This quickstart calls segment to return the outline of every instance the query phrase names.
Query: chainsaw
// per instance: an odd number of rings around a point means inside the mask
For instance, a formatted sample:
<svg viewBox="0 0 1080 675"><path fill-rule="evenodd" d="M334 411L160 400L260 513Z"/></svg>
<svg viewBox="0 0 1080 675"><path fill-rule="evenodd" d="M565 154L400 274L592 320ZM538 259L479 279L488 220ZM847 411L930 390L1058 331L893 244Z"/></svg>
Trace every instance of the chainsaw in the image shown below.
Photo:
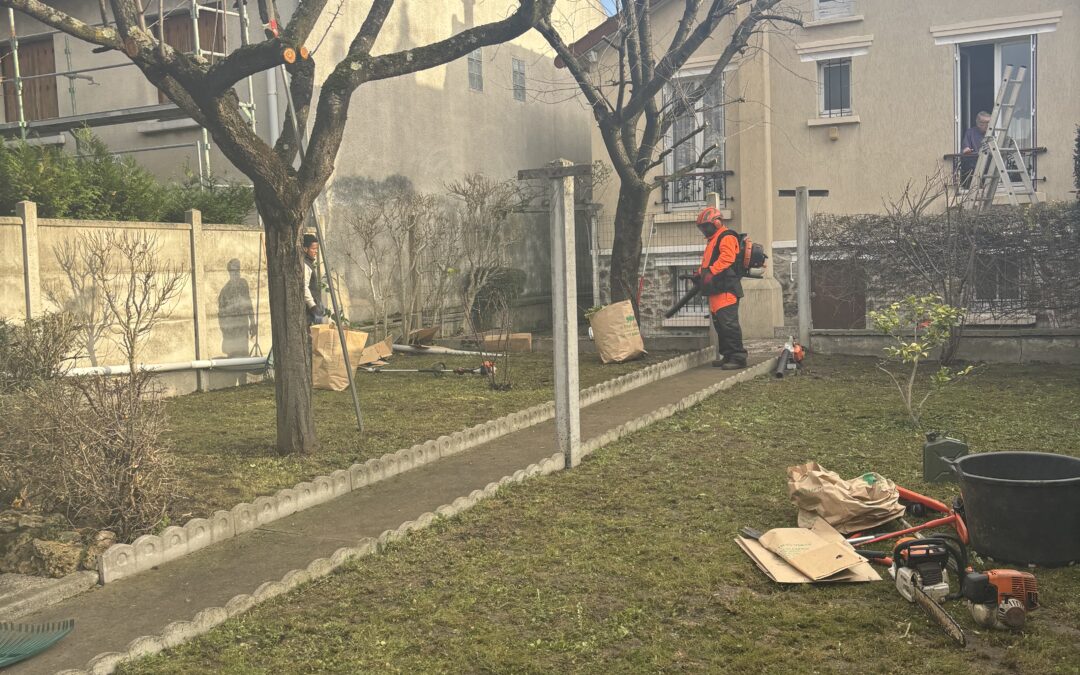
<svg viewBox="0 0 1080 675"><path fill-rule="evenodd" d="M1009 569L994 569L976 572L968 565L967 548L960 542L952 552L956 558L960 589L958 593L950 595L949 599L964 598L975 623L982 627L1009 630L1020 630L1026 625L1027 613L1039 607L1038 585L1035 576L1028 572Z"/></svg>
<svg viewBox="0 0 1080 675"><path fill-rule="evenodd" d="M950 552L944 540L935 538L922 539L904 538L893 549L890 573L901 596L910 602L917 604L951 637L961 646L966 644L965 634L954 618L939 604L949 596L948 574L947 570Z"/></svg>

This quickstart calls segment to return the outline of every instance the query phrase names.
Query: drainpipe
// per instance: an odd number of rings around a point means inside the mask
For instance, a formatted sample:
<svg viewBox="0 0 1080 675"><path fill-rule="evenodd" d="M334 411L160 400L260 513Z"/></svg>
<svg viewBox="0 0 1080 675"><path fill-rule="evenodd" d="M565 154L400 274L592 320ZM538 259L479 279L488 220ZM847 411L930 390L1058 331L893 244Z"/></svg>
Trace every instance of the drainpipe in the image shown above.
<svg viewBox="0 0 1080 675"><path fill-rule="evenodd" d="M158 373L197 370L210 370L218 368L248 368L255 369L266 366L267 357L251 357L197 360L185 362L175 362L156 364L137 364L138 371ZM130 374L130 367L124 364L111 366L95 366L69 369L64 375L70 376L94 376L123 375Z"/></svg>

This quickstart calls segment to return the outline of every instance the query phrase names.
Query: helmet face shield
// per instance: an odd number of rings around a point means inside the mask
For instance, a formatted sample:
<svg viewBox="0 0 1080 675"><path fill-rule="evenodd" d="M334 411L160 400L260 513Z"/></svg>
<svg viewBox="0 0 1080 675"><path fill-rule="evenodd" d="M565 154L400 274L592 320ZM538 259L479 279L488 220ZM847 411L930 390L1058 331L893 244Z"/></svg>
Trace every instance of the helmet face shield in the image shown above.
<svg viewBox="0 0 1080 675"><path fill-rule="evenodd" d="M703 209L699 214L696 222L697 226L706 238L710 238L718 231L721 220L721 215L718 209L710 206Z"/></svg>

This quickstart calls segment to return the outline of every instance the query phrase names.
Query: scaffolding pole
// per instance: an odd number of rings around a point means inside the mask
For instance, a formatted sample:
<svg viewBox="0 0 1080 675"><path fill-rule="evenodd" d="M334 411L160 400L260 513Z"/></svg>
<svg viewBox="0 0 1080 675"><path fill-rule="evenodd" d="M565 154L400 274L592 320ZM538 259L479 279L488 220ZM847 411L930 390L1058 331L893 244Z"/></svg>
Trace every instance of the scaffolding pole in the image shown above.
<svg viewBox="0 0 1080 675"><path fill-rule="evenodd" d="M18 46L18 39L16 30L14 9L8 7L8 16L11 39L10 37L11 56L13 63L14 84L17 107L18 122L22 139L27 139L27 131L23 100L22 80L20 70Z"/></svg>

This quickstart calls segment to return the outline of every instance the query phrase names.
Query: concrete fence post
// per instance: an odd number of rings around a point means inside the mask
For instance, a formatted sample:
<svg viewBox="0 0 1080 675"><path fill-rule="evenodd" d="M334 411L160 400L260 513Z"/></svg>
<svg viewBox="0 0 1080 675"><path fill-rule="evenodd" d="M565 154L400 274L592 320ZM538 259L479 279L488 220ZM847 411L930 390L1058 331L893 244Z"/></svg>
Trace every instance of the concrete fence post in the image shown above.
<svg viewBox="0 0 1080 675"><path fill-rule="evenodd" d="M194 348L196 361L202 359L208 354L206 342L206 314L202 296L205 291L205 271L202 258L203 242L202 217L200 210L186 210L185 217L186 221L190 226L190 251L191 291L193 312L194 334ZM209 391L209 373L199 368L196 373L198 391Z"/></svg>
<svg viewBox="0 0 1080 675"><path fill-rule="evenodd" d="M16 214L22 220L21 229L25 310L25 315L28 320L40 314L42 310L41 293L37 204L30 201L21 201L16 204Z"/></svg>
<svg viewBox="0 0 1080 675"><path fill-rule="evenodd" d="M578 369L578 339L575 228L574 176L591 175L591 165L576 166L566 160L555 160L544 168L518 171L518 180L547 179L552 187L550 232L551 240L553 334L555 382L555 403L556 439L567 469L577 466L582 458L580 435L580 403Z"/></svg>
<svg viewBox="0 0 1080 675"><path fill-rule="evenodd" d="M553 196L552 200L551 249L553 276L553 291L555 358L555 375L556 428L559 447L563 452L567 469L577 465L581 462L580 431L580 404L579 400L575 233L574 177L568 175L552 178ZM572 166L571 162L559 160L552 164L553 168L564 168Z"/></svg>

